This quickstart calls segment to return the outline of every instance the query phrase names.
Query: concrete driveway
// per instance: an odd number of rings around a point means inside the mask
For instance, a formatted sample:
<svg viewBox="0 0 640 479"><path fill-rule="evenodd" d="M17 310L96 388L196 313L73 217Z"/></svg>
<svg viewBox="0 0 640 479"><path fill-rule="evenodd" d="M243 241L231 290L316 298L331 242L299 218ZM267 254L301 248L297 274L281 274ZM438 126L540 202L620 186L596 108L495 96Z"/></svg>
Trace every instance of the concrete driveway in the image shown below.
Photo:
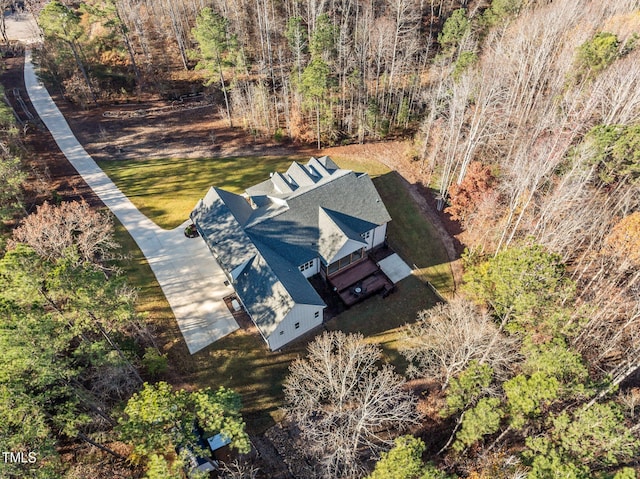
<svg viewBox="0 0 640 479"><path fill-rule="evenodd" d="M237 329L238 325L224 303L223 297L233 293L233 288L224 285L226 276L201 238L187 239L183 233L184 225L170 231L161 229L141 213L100 168L79 143L45 88L37 79L32 62L31 52L27 50L25 54L24 74L26 90L36 111L53 136L60 149L91 188L126 228L141 249L158 281L172 309L189 350L193 354Z"/></svg>

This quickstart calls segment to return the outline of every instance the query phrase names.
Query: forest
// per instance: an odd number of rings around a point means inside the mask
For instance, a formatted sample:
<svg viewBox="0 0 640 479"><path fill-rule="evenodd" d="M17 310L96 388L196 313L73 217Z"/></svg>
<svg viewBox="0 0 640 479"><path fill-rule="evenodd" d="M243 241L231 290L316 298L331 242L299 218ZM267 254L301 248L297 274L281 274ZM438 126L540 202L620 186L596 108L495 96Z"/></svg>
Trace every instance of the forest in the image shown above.
<svg viewBox="0 0 640 479"><path fill-rule="evenodd" d="M406 369L394 368L379 347L360 334L327 332L310 341L305 353L291 363L283 387L283 413L303 444L284 478L473 479L632 479L640 472L640 4L639 0L585 0L56 0L27 3L45 36L36 57L47 84L81 109L158 97L172 100L201 93L228 125L285 144L324 146L403 140L412 171L433 195L436 206L455 227L465 275L454 297L406 319L401 352ZM208 432L224 431L240 459L223 467L219 478L266 478L243 420L241 396L229 388L178 389L161 380L168 361L135 305L137 292L116 265L120 255L110 216L77 201L27 208L21 186L30 173L22 165L30 150L8 107L0 106L0 213L3 224L0 276L0 445L12 451L38 451L37 463L0 463L0 477L15 478L185 478L186 450L197 451L193 423ZM73 456L73 444L91 444L92 454Z"/></svg>

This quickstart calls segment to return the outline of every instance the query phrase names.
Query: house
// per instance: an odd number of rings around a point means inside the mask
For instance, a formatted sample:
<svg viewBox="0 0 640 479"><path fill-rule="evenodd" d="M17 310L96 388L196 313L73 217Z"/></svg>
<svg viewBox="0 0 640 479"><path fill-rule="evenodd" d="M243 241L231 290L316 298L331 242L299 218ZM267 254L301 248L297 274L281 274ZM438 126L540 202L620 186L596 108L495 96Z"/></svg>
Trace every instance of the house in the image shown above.
<svg viewBox="0 0 640 479"><path fill-rule="evenodd" d="M242 196L213 186L190 214L199 233L224 270L237 295L271 350L276 350L322 323L325 303L306 279L319 273L329 281L355 266L368 260L366 252L385 242L387 224L391 219L369 175L339 168L329 157L311 158L305 165L294 161L285 173L273 172L269 179L247 189Z"/></svg>
<svg viewBox="0 0 640 479"><path fill-rule="evenodd" d="M231 441L228 437L220 433L205 439L203 430L199 427L194 429L197 439L195 444L196 448L187 446L178 448L178 453L182 456L185 461L185 469L187 473L187 477L201 477L201 473L211 472L217 470L219 466L219 462L214 458L215 453L229 445Z"/></svg>

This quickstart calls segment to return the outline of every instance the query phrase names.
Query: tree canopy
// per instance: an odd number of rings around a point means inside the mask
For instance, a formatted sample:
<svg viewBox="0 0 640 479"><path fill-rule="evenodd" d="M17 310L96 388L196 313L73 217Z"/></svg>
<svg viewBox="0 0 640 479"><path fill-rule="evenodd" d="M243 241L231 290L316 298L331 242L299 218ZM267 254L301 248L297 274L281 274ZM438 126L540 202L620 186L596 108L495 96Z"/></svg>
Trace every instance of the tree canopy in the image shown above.
<svg viewBox="0 0 640 479"><path fill-rule="evenodd" d="M197 454L202 452L198 444L198 428L202 429L206 437L221 434L230 440L230 446L242 453L248 453L251 447L240 412L241 406L239 394L222 387L214 391L209 388L192 392L181 390L174 390L166 381L153 384L145 383L142 389L130 398L119 421L122 438L133 445L133 452L131 458L134 462L146 462L151 471L170 463L169 458L175 456L175 450L185 448ZM158 456L164 456L164 460Z"/></svg>
<svg viewBox="0 0 640 479"><path fill-rule="evenodd" d="M529 332L537 330L541 333L555 335L563 330L562 317L556 317L554 313L562 302L573 297L575 287L565 275L565 268L558 255L549 252L539 245L529 245L509 248L498 253L493 257L469 268L465 276L465 289L478 300L487 302L498 317L512 321L512 328L526 328Z"/></svg>
<svg viewBox="0 0 640 479"><path fill-rule="evenodd" d="M590 130L586 137L587 143L594 149L590 162L596 166L598 177L603 183L608 185L620 181L623 177L635 182L640 176L640 126L608 125L598 125Z"/></svg>
<svg viewBox="0 0 640 479"><path fill-rule="evenodd" d="M16 212L20 211L22 207L22 185L27 176L22 168L21 158L23 151L19 140L17 126L16 122L10 107L0 100L0 222L10 221ZM0 94L4 96L4 88L0 84Z"/></svg>
<svg viewBox="0 0 640 479"><path fill-rule="evenodd" d="M365 479L446 479L448 476L434 467L423 462L421 457L426 447L422 440L411 436L402 436L395 439L393 448L387 452L383 452L372 473Z"/></svg>
<svg viewBox="0 0 640 479"><path fill-rule="evenodd" d="M401 431L416 423L418 415L415 409L415 399L404 387L404 379L394 372L390 365L377 366L382 354L379 347L365 342L361 335L347 335L341 332L328 332L318 337L309 345L307 356L293 362L284 384L287 414L299 429L308 446L308 453L322 464L323 477L332 478L340 477L353 478L362 474L364 457L384 449L392 439L379 432L391 429Z"/></svg>

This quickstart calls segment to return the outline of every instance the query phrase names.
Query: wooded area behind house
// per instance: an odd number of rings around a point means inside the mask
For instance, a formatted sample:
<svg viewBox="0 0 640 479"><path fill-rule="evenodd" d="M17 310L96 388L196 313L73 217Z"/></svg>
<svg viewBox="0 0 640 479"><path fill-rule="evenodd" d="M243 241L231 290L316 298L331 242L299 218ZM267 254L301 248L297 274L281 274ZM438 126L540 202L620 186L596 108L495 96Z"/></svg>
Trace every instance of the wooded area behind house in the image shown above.
<svg viewBox="0 0 640 479"><path fill-rule="evenodd" d="M326 333L310 343L307 356L293 362L284 385L284 425L297 440L300 467L288 464L302 478L576 478L622 479L638 477L640 445L640 62L640 0L580 0L282 0L93 0L82 2L27 3L37 16L46 40L37 55L45 80L80 108L201 93L230 127L243 128L255 136L319 146L405 138L412 175L433 192L434 202L458 226L465 276L455 298L406 318L401 355L406 370L391 368L378 346L359 335ZM90 472L109 469L114 477L180 477L184 474L174 446L194 445L189 426L199 419L211 431L225 428L240 453L249 449L237 395L229 390L174 391L167 383L143 384L142 377L154 379L168 366L144 320L133 312L135 294L112 264L114 248L108 216L90 216L87 205L44 206L27 216L20 187L26 176L19 161L30 153L7 108L0 109L1 170L0 211L5 229L0 275L2 369L14 373L0 377L0 413L12 420L0 421L0 439L20 450L40 450L42 462L8 468L7 477L86 477ZM60 462L65 448L82 441L115 458L105 469L92 459L75 458L72 467ZM260 477L249 457L223 477Z"/></svg>

